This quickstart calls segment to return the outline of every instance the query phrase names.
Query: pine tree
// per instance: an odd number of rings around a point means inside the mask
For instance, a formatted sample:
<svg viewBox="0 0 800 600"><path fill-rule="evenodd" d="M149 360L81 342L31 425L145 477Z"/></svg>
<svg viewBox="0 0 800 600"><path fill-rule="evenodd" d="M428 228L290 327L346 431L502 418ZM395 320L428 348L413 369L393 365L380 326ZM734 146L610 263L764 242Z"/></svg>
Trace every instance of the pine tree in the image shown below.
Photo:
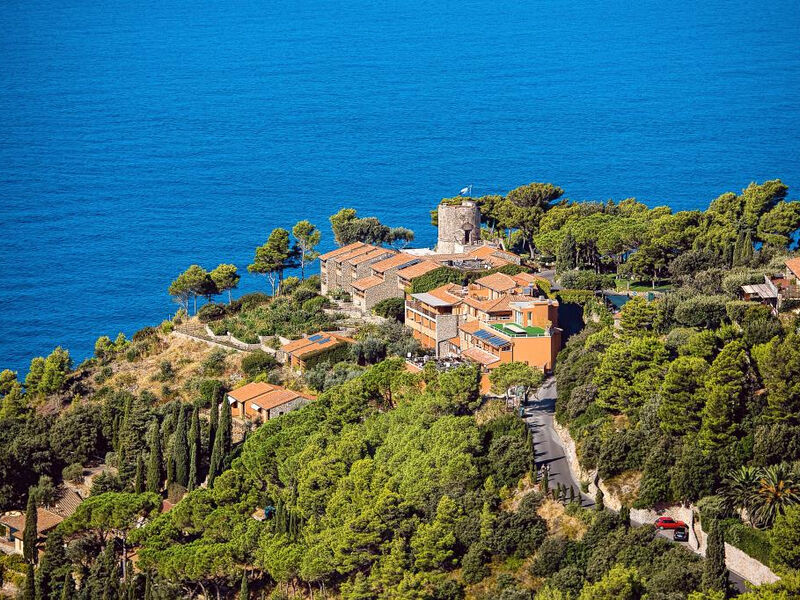
<svg viewBox="0 0 800 600"><path fill-rule="evenodd" d="M745 236L743 231L740 231L735 242L733 252L732 262L732 266L740 266L743 264L742 257L744 247L744 243Z"/></svg>
<svg viewBox="0 0 800 600"><path fill-rule="evenodd" d="M28 497L25 520L25 527L23 535L23 555L25 560L32 565L37 562L38 556L37 546L38 538L38 519L35 490L32 486L29 490Z"/></svg>
<svg viewBox="0 0 800 600"><path fill-rule="evenodd" d="M247 572L248 571L244 570L242 576L239 595L239 600L249 600L249 593Z"/></svg>
<svg viewBox="0 0 800 600"><path fill-rule="evenodd" d="M69 570L65 575L61 593L60 600L71 600L74 595L74 583L72 575Z"/></svg>
<svg viewBox="0 0 800 600"><path fill-rule="evenodd" d="M197 407L195 406L192 412L188 439L189 451L189 459L190 463L189 467L188 488L190 491L196 488L199 482L200 462L200 454L201 452L200 443L199 412Z"/></svg>
<svg viewBox="0 0 800 600"><path fill-rule="evenodd" d="M724 538L723 533L716 519L711 522L707 540L706 555L702 580L702 586L705 591L718 591L727 592L728 586L728 571L725 565L725 557Z"/></svg>
<svg viewBox="0 0 800 600"><path fill-rule="evenodd" d="M559 247L556 259L556 272L559 274L572 269L576 268L576 257L577 247L575 239L572 234L568 231Z"/></svg>
<svg viewBox="0 0 800 600"><path fill-rule="evenodd" d="M172 454L175 472L175 482L184 487L188 487L190 464L189 466L190 459L187 438L186 411L181 408L178 413L177 418L177 424L172 443Z"/></svg>
<svg viewBox="0 0 800 600"><path fill-rule="evenodd" d="M144 464L143 459L140 453L137 458L136 471L134 483L134 493L139 494L144 493Z"/></svg>
<svg viewBox="0 0 800 600"><path fill-rule="evenodd" d="M595 511L601 512L605 510L604 499L604 493L599 487L595 496Z"/></svg>
<svg viewBox="0 0 800 600"><path fill-rule="evenodd" d="M159 493L161 489L162 477L162 463L161 454L160 431L158 421L154 420L151 424L148 434L149 449L149 453L147 473L147 492Z"/></svg>
<svg viewBox="0 0 800 600"><path fill-rule="evenodd" d="M733 439L737 411L744 404L745 384L749 366L744 347L739 340L729 343L725 346L709 368L705 380L706 403L702 412L702 423L698 437L699 444L705 453L709 454L730 443Z"/></svg>

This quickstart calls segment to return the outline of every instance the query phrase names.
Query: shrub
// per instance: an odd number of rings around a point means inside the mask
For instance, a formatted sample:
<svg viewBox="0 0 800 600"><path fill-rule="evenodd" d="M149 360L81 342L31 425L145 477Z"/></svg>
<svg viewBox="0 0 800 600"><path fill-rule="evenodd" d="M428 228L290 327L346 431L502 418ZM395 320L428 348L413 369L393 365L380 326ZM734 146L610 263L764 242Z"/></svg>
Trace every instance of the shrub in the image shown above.
<svg viewBox="0 0 800 600"><path fill-rule="evenodd" d="M210 323L209 324L209 328L214 335L220 336L228 334L228 329L227 325L225 321L215 321Z"/></svg>
<svg viewBox="0 0 800 600"><path fill-rule="evenodd" d="M197 313L198 319L203 323L207 323L224 318L227 314L227 308L225 305L217 303L208 303L200 308Z"/></svg>
<svg viewBox="0 0 800 600"><path fill-rule="evenodd" d="M726 542L738 548L750 556L767 565L771 564L772 545L768 533L764 531L754 528L743 523L737 518L726 519L720 523L723 530L725 543Z"/></svg>
<svg viewBox="0 0 800 600"><path fill-rule="evenodd" d="M598 274L592 271L579 270L577 271L568 271L562 274L560 280L561 286L568 289L591 290L613 289L615 286L613 275L606 275Z"/></svg>
<svg viewBox="0 0 800 600"><path fill-rule="evenodd" d="M171 362L167 360L162 360L159 365L159 371L155 378L156 380L164 382L173 380L175 376L175 371Z"/></svg>
<svg viewBox="0 0 800 600"><path fill-rule="evenodd" d="M158 336L158 329L154 327L149 326L141 329L133 334L132 339L133 342L140 342L145 341Z"/></svg>
<svg viewBox="0 0 800 600"><path fill-rule="evenodd" d="M62 470L62 478L67 481L74 483L82 483L84 479L83 474L83 468L81 464L77 463L74 463L69 465Z"/></svg>
<svg viewBox="0 0 800 600"><path fill-rule="evenodd" d="M373 313L384 318L393 319L399 322L404 322L405 302L403 298L387 298L376 304L373 308Z"/></svg>
<svg viewBox="0 0 800 600"><path fill-rule="evenodd" d="M562 562L567 554L568 544L568 540L560 537L548 537L541 545L530 567L530 573L536 577L547 577L557 572L561 567Z"/></svg>
<svg viewBox="0 0 800 600"><path fill-rule="evenodd" d="M491 573L486 563L490 561L491 556L488 550L482 542L476 542L471 545L462 560L462 580L468 584L474 584L480 582Z"/></svg>
<svg viewBox="0 0 800 600"><path fill-rule="evenodd" d="M212 399L216 398L218 402L222 399L225 391L224 387L221 381L213 379L206 379L201 382L199 387L200 397L200 408L206 408L210 407Z"/></svg>
<svg viewBox="0 0 800 600"><path fill-rule="evenodd" d="M299 287L292 292L291 296L293 301L300 303L303 303L309 300L320 296L314 291L305 287Z"/></svg>
<svg viewBox="0 0 800 600"><path fill-rule="evenodd" d="M225 363L227 352L221 348L214 348L203 361L201 365L201 370L204 375L219 375L225 372Z"/></svg>
<svg viewBox="0 0 800 600"><path fill-rule="evenodd" d="M727 316L726 309L727 299L723 296L713 296L697 295L689 298L683 301L677 306L674 316L677 322L683 325L691 327L701 327L709 329L716 329Z"/></svg>
<svg viewBox="0 0 800 600"><path fill-rule="evenodd" d="M271 298L269 295L261 292L256 292L247 294L238 299L238 307L242 310L248 310L270 302Z"/></svg>
<svg viewBox="0 0 800 600"><path fill-rule="evenodd" d="M306 300L302 303L302 310L309 312L315 312L319 311L323 309L329 305L329 300L323 296L317 296L315 295L310 298Z"/></svg>
<svg viewBox="0 0 800 600"><path fill-rule="evenodd" d="M261 350L258 350L249 354L242 359L242 369L246 376L252 378L262 373L269 371L277 365L277 362L273 356Z"/></svg>

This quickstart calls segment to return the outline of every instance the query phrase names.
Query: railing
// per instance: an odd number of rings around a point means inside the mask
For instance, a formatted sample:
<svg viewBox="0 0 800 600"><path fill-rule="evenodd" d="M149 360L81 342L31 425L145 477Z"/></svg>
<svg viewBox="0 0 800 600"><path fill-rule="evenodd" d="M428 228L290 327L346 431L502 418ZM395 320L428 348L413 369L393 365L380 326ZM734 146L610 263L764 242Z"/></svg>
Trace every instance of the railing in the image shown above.
<svg viewBox="0 0 800 600"><path fill-rule="evenodd" d="M412 310L422 314L432 319L436 319L439 315L430 311L426 309L422 303L415 301L406 301L406 307Z"/></svg>

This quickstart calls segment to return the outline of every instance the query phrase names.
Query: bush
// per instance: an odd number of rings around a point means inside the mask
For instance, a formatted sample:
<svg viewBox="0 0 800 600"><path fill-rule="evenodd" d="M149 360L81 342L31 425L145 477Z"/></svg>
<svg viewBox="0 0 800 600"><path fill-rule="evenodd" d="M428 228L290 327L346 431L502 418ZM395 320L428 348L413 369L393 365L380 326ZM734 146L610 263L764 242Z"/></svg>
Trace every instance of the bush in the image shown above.
<svg viewBox="0 0 800 600"><path fill-rule="evenodd" d="M323 296L317 296L315 295L310 298L306 300L302 303L302 310L309 312L316 312L321 310L325 308L330 304L328 299Z"/></svg>
<svg viewBox="0 0 800 600"><path fill-rule="evenodd" d="M238 299L238 308L241 310L248 310L267 303L271 302L271 297L265 293L259 292L255 292L253 293L247 294Z"/></svg>
<svg viewBox="0 0 800 600"><path fill-rule="evenodd" d="M726 309L727 299L723 296L711 296L699 295L687 299L683 301L677 306L674 316L677 322L685 326L692 327L702 327L708 329L716 329L727 316Z"/></svg>
<svg viewBox="0 0 800 600"><path fill-rule="evenodd" d="M221 336L228 334L228 329L227 325L225 321L215 321L208 324L210 329L214 335Z"/></svg>
<svg viewBox="0 0 800 600"><path fill-rule="evenodd" d="M561 567L562 562L566 556L569 543L566 539L559 537L548 537L541 545L530 567L530 573L536 577L547 577L557 572Z"/></svg>
<svg viewBox="0 0 800 600"><path fill-rule="evenodd" d="M404 322L405 304L404 298L400 298L388 298L381 301L374 306L372 310L374 314L387 319L393 319L399 322Z"/></svg>
<svg viewBox="0 0 800 600"><path fill-rule="evenodd" d="M766 565L771 565L771 560L772 546L768 533L754 528L743 523L737 518L732 518L721 521L721 525L724 535L725 541L738 548L750 556Z"/></svg>
<svg viewBox="0 0 800 600"><path fill-rule="evenodd" d="M292 292L291 296L292 300L298 303L303 303L307 301L315 298L320 297L316 292L310 289L303 287L299 287Z"/></svg>
<svg viewBox="0 0 800 600"><path fill-rule="evenodd" d="M217 303L208 303L200 308L197 313L198 319L203 323L207 323L224 318L227 314L227 308L225 305Z"/></svg>
<svg viewBox="0 0 800 600"><path fill-rule="evenodd" d="M77 463L74 463L69 465L62 470L62 478L67 481L74 483L82 483L84 479L83 474L83 468L81 464Z"/></svg>
<svg viewBox="0 0 800 600"><path fill-rule="evenodd" d="M490 574L490 570L487 565L491 558L489 551L482 542L476 542L471 545L462 560L462 580L468 584L474 584L480 582Z"/></svg>
<svg viewBox="0 0 800 600"><path fill-rule="evenodd" d="M246 376L252 378L262 373L268 372L276 366L277 362L273 356L261 350L258 350L249 354L242 359L242 369Z"/></svg>
<svg viewBox="0 0 800 600"><path fill-rule="evenodd" d="M214 348L208 355L201 364L201 370L204 375L219 375L225 372L225 363L227 352L221 348Z"/></svg>
<svg viewBox="0 0 800 600"><path fill-rule="evenodd" d="M615 289L614 276L598 274L592 271L579 270L577 271L568 271L562 274L560 279L561 287L569 289L590 290Z"/></svg>

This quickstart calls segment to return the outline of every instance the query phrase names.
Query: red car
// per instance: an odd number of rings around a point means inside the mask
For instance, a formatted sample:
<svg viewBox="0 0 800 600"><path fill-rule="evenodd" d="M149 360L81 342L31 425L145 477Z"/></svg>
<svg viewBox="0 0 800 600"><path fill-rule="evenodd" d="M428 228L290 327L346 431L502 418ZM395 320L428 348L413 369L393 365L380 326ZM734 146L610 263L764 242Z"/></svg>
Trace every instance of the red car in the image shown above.
<svg viewBox="0 0 800 600"><path fill-rule="evenodd" d="M677 521L670 517L660 517L653 523L659 530L668 529L686 528L688 526L682 521Z"/></svg>

